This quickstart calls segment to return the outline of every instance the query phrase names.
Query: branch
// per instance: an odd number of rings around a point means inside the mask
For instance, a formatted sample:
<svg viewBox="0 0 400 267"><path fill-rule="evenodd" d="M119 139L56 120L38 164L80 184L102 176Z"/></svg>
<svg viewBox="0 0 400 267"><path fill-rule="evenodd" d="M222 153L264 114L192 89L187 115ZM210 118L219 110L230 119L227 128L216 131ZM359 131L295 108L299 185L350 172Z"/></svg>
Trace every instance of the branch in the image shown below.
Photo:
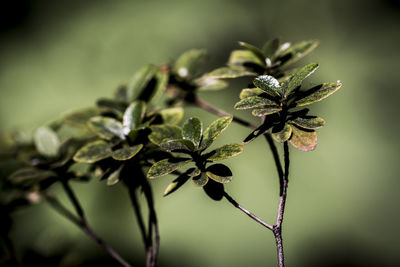
<svg viewBox="0 0 400 267"><path fill-rule="evenodd" d="M270 225L259 218L255 215L253 214L243 207L232 198L228 193L224 192L224 196L230 203L243 212L248 216L258 223L270 230L273 231L273 226Z"/></svg>
<svg viewBox="0 0 400 267"><path fill-rule="evenodd" d="M119 254L99 237L92 229L89 225L87 221L83 210L79 202L72 189L66 180L62 180L62 185L74 207L75 210L79 217L78 218L65 208L56 198L45 195L47 200L52 204L52 206L64 216L74 223L79 227L91 238L105 251L113 258L119 263L123 266L130 267L131 265L124 260Z"/></svg>

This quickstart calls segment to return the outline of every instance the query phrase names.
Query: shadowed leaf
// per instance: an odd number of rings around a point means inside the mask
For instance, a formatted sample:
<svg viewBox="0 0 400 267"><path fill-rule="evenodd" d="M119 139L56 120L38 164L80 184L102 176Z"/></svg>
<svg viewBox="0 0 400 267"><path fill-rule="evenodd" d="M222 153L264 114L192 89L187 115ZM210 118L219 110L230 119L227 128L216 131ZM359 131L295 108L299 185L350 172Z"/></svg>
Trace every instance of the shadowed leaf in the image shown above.
<svg viewBox="0 0 400 267"><path fill-rule="evenodd" d="M164 124L170 124L174 125L179 123L182 120L184 113L183 109L180 107L175 107L173 108L169 108L161 110L159 113L161 115Z"/></svg>
<svg viewBox="0 0 400 267"><path fill-rule="evenodd" d="M182 139L182 131L180 127L173 125L163 124L165 125L157 125L151 126L152 133L149 136L149 140L155 144L159 145L160 144L165 141L168 140Z"/></svg>
<svg viewBox="0 0 400 267"><path fill-rule="evenodd" d="M200 90L204 91L209 90L219 90L224 88L228 86L228 84L226 81L212 77L208 76L208 74L206 74L204 75L198 79L195 80L195 84L197 85L199 91Z"/></svg>
<svg viewBox="0 0 400 267"><path fill-rule="evenodd" d="M295 101L297 107L305 106L313 103L318 102L326 98L338 90L338 89L343 85L339 82L335 83L325 83L318 86L319 87L311 88L309 91L312 89L312 93L305 97ZM307 91L305 93L309 92Z"/></svg>
<svg viewBox="0 0 400 267"><path fill-rule="evenodd" d="M183 130L182 134L184 139L191 141L194 145L197 149L199 145L201 140L202 133L203 127L202 128L202 123L198 118L192 117L185 122L183 126Z"/></svg>
<svg viewBox="0 0 400 267"><path fill-rule="evenodd" d="M300 150L305 151L309 151L314 150L317 144L317 135L315 131L305 131L298 128L296 126L292 126L292 136L290 140L289 141L292 145Z"/></svg>
<svg viewBox="0 0 400 267"><path fill-rule="evenodd" d="M209 179L208 179L207 175L203 172L198 175L194 177L192 177L192 179L193 183L197 186L202 187L206 185Z"/></svg>
<svg viewBox="0 0 400 267"><path fill-rule="evenodd" d="M263 97L257 96L250 96L252 97L248 97L241 100L235 104L234 108L239 110L246 109L254 108L258 107L267 106L277 106L277 104L273 101Z"/></svg>
<svg viewBox="0 0 400 267"><path fill-rule="evenodd" d="M252 115L260 117L271 114L276 113L282 110L280 107L276 106L269 106L269 107L258 109L256 109L252 110Z"/></svg>
<svg viewBox="0 0 400 267"><path fill-rule="evenodd" d="M89 128L96 134L102 138L108 140L110 140L116 136L123 140L125 139L124 131L123 129L123 125L118 121L112 118L99 116L98 116L91 118L88 123Z"/></svg>
<svg viewBox="0 0 400 267"><path fill-rule="evenodd" d="M253 84L254 82L254 85L261 89L268 94L272 96L280 96L283 92L278 80L276 79L272 76L267 75L263 75L254 79Z"/></svg>
<svg viewBox="0 0 400 267"><path fill-rule="evenodd" d="M274 133L275 127L273 128L271 132L271 136L278 142L282 143L288 140L291 136L292 132L292 128L289 124L285 124L283 128L279 131Z"/></svg>
<svg viewBox="0 0 400 267"><path fill-rule="evenodd" d="M59 139L57 135L54 131L47 127L41 127L36 130L34 137L34 140L35 146L39 153L44 156L49 157L54 157L58 155L60 147L60 143Z"/></svg>
<svg viewBox="0 0 400 267"><path fill-rule="evenodd" d="M100 114L100 110L99 108L91 107L87 107L89 108L84 108L68 112L62 115L62 116L61 120L66 124L70 125L74 127L87 128L87 123L89 119Z"/></svg>
<svg viewBox="0 0 400 267"><path fill-rule="evenodd" d="M203 137L201 144L200 149L203 150L210 146L215 139L227 128L232 121L233 117L223 117L216 120L208 126L204 132Z"/></svg>
<svg viewBox="0 0 400 267"><path fill-rule="evenodd" d="M205 59L207 55L207 54L206 50L202 49L193 49L183 53L176 61L173 67L172 71L179 76L183 78L192 77L196 74L197 73L195 73L200 65Z"/></svg>
<svg viewBox="0 0 400 267"><path fill-rule="evenodd" d="M74 156L73 159L78 162L85 163L93 163L99 161L108 157L111 156L112 152L111 148L109 144L103 141L99 140L100 141L95 141L87 144L78 150Z"/></svg>
<svg viewBox="0 0 400 267"><path fill-rule="evenodd" d="M325 124L325 120L319 117L299 117L295 119L290 121L291 123L306 129L317 129L323 127Z"/></svg>
<svg viewBox="0 0 400 267"><path fill-rule="evenodd" d="M255 46L244 42L239 42L239 45L244 48L245 48L249 51L251 51L254 55L260 59L260 61L264 62L265 57L263 51Z"/></svg>
<svg viewBox="0 0 400 267"><path fill-rule="evenodd" d="M153 91L148 100L148 102L154 104L163 94L166 90L168 83L169 78L169 74L165 72L158 70L155 75L156 83L155 87Z"/></svg>
<svg viewBox="0 0 400 267"><path fill-rule="evenodd" d="M142 121L145 115L146 108L146 104L142 101L136 101L132 103L131 103L126 110L123 116L123 121L124 133L127 135L132 130L139 126Z"/></svg>
<svg viewBox="0 0 400 267"><path fill-rule="evenodd" d="M232 179L232 173L230 169L225 165L221 164L215 164L210 166L206 169L206 173L208 177L219 183L227 183L231 181Z"/></svg>
<svg viewBox="0 0 400 267"><path fill-rule="evenodd" d="M224 188L223 184L216 182L212 180L209 180L205 186L203 188L207 195L212 199L218 201L222 199L224 194Z"/></svg>
<svg viewBox="0 0 400 267"><path fill-rule="evenodd" d="M22 168L11 174L8 178L8 180L15 184L21 183L30 180L37 180L35 181L43 180L50 177L54 177L58 176L52 171L38 169L32 168Z"/></svg>
<svg viewBox="0 0 400 267"><path fill-rule="evenodd" d="M151 179L166 175L176 170L190 162L191 162L191 159L175 158L171 158L173 159L165 159L158 162L152 165L147 174L147 177Z"/></svg>
<svg viewBox="0 0 400 267"><path fill-rule="evenodd" d="M211 153L215 152L213 155L206 160L215 161L216 161L225 159L233 157L239 154L243 151L243 146L238 144L228 144L216 149L212 152L209 153Z"/></svg>
<svg viewBox="0 0 400 267"><path fill-rule="evenodd" d="M271 59L274 55L279 47L280 43L280 40L276 38L271 40L270 40L265 43L262 49L263 52L265 57Z"/></svg>
<svg viewBox="0 0 400 267"><path fill-rule="evenodd" d="M129 101L132 101L136 99L141 95L142 91L147 85L153 77L157 71L157 67L153 65L146 65L137 71L133 76L130 84L127 89L127 94Z"/></svg>
<svg viewBox="0 0 400 267"><path fill-rule="evenodd" d="M243 88L239 96L240 98L241 99L242 99L253 96L257 96L265 92L262 89L258 88L245 88L244 90Z"/></svg>
<svg viewBox="0 0 400 267"><path fill-rule="evenodd" d="M112 158L116 160L124 161L129 159L133 157L142 149L143 145L141 144L138 145L130 147L124 147L117 150L112 153Z"/></svg>
<svg viewBox="0 0 400 267"><path fill-rule="evenodd" d="M285 93L284 91L285 96L287 96L294 90L301 85L304 79L305 79L315 71L318 67L318 63L312 63L302 68L296 73L288 80L287 85L284 89Z"/></svg>

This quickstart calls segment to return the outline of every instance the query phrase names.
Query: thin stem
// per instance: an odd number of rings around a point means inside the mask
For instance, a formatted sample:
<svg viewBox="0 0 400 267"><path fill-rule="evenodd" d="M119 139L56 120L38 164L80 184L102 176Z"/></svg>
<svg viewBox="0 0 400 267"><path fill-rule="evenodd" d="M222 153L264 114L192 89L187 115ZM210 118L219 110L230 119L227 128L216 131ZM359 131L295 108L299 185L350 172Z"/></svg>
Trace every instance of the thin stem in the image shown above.
<svg viewBox="0 0 400 267"><path fill-rule="evenodd" d="M91 238L104 250L113 258L119 263L123 266L130 267L131 265L124 260L119 254L99 237L92 229L89 225L87 221L83 210L75 194L70 186L69 187L68 181L62 180L62 185L75 209L76 213L78 214L79 218L77 218L57 201L53 201L57 199L53 198L52 204L59 207L55 209L62 212L59 212L73 222L79 227Z"/></svg>
<svg viewBox="0 0 400 267"><path fill-rule="evenodd" d="M283 191L283 186L284 174L280 160L279 154L274 142L270 134L269 133L265 133L264 136L269 145L271 152L273 156L276 167L278 173L280 185L280 196L282 195Z"/></svg>
<svg viewBox="0 0 400 267"><path fill-rule="evenodd" d="M199 107L207 111L216 115L224 117L225 116L232 116L234 121L237 123L250 128L255 129L258 127L254 125L247 121L232 115L221 109L215 107L204 100L196 96L193 103Z"/></svg>
<svg viewBox="0 0 400 267"><path fill-rule="evenodd" d="M145 227L144 225L144 221L142 215L140 205L138 204L138 200L134 188L129 187L128 190L129 190L129 194L131 201L138 223L139 227L146 250L147 252L148 244L148 240Z"/></svg>
<svg viewBox="0 0 400 267"><path fill-rule="evenodd" d="M272 226L265 222L255 215L253 214L243 207L232 198L228 193L224 192L224 196L230 203L243 212L248 216L258 223L272 231L273 231L273 226Z"/></svg>
<svg viewBox="0 0 400 267"><path fill-rule="evenodd" d="M278 257L278 267L284 267L284 253L282 239L282 223L283 223L285 207L287 195L288 182L289 174L289 166L290 162L289 157L289 149L287 141L284 144L284 154L285 172L283 182L281 186L282 192L280 198L278 207L278 211L276 223L273 230L276 242L277 251Z"/></svg>

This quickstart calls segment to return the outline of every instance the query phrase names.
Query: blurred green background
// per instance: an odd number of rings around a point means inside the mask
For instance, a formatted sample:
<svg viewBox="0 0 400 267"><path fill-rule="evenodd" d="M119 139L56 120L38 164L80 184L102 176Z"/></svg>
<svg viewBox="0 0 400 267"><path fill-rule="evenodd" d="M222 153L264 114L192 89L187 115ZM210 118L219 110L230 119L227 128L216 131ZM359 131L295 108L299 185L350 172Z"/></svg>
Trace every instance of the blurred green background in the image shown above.
<svg viewBox="0 0 400 267"><path fill-rule="evenodd" d="M287 266L400 266L400 200L398 122L399 76L400 4L397 0L374 0L362 1L328 0L245 1L240 0L164 1L66 1L27 0L13 2L2 10L0 45L0 131L4 133L16 130L30 131L70 109L93 105L97 97L110 95L117 86L128 82L133 72L146 63L162 64L190 48L206 48L210 53L209 69L223 65L239 39L260 46L267 40L277 36L292 42L311 39L320 39L320 46L299 65L315 61L320 62L320 69L307 81L311 84L341 80L344 86L330 98L313 106L311 112L327 119L327 126L318 131L319 143L315 151L306 153L291 149L292 161L288 200L283 232ZM161 231L160 266L274 266L277 262L273 235L232 207L227 201L213 202L202 191L190 185L164 199L161 193L173 177L162 177L153 184ZM18 256L23 257L34 266L54 265L60 259L63 266L90 265L112 265L113 261L77 228L43 203L15 214L11 236L16 245ZM73 184L86 210L90 222L98 233L132 263L143 265L145 255L137 225L130 206L128 194L123 186L108 187L95 179L89 183ZM260 139L247 146L244 154L226 163L233 168L234 179L225 189L240 203L270 223L275 218L279 187L273 160L264 140ZM206 100L230 112L252 119L248 112L234 112L231 107L238 99L238 91L247 84L238 82L224 91L201 94ZM240 142L250 131L233 124L217 142ZM194 115L202 117L207 124L217 117L194 108L187 108L186 116ZM68 201L56 187L63 202Z"/></svg>

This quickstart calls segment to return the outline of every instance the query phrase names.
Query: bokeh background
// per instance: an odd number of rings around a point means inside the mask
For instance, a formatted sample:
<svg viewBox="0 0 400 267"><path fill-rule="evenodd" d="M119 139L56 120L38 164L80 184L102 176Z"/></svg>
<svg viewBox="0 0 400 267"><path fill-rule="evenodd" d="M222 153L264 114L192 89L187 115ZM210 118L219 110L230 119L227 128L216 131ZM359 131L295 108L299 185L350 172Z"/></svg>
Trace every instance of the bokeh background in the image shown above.
<svg viewBox="0 0 400 267"><path fill-rule="evenodd" d="M284 40L293 42L310 39L320 39L320 46L299 63L320 62L320 68L309 80L310 85L325 81L341 80L344 87L328 99L313 106L313 113L327 119L327 126L318 131L319 143L316 150L308 153L293 150L289 194L283 233L287 266L400 266L400 199L398 121L399 78L400 4L398 0L311 0L261 1L239 0L166 1L81 1L19 0L2 2L0 21L0 129L1 133L22 130L28 133L67 110L93 105L96 98L110 95L117 86L128 82L133 72L146 63L162 64L190 48L205 48L211 53L207 68L211 69L225 63L231 49L236 48L239 40L261 46L266 40L278 36ZM161 231L160 266L273 266L277 263L273 235L247 218L226 201L214 202L200 190L189 184L170 196L163 198L161 193L173 177L163 177L153 184ZM11 234L19 256L30 266L114 265L112 261L87 237L77 228L43 203L13 215L14 225ZM88 183L73 184L86 210L90 222L98 233L130 261L139 266L144 264L144 250L126 190L120 185L109 187L95 179ZM261 217L270 222L275 218L279 187L273 160L262 138L247 146L242 155L227 162L232 168L235 178L225 188L235 199ZM223 91L201 94L204 99L229 111L251 119L250 113L232 111L232 107L243 84L238 83ZM217 142L239 142L248 134L248 130L233 124ZM217 117L189 107L185 116L196 115L209 122ZM59 188L55 187L62 200L68 203Z"/></svg>

